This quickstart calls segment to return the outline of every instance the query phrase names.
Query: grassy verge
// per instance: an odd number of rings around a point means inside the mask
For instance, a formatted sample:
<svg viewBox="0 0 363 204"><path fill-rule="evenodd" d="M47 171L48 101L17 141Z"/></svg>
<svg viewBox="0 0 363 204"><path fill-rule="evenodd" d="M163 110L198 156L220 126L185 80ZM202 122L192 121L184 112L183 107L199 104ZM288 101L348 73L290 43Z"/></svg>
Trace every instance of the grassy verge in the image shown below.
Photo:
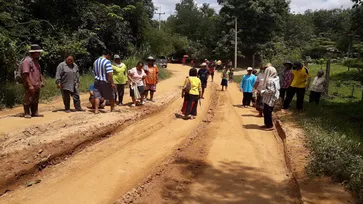
<svg viewBox="0 0 363 204"><path fill-rule="evenodd" d="M296 121L305 131L308 141L308 146L312 152L308 172L313 175L320 176L324 175L331 177L337 181L342 183L351 191L356 195L361 204L363 201L363 150L362 145L363 139L362 135L363 129L363 104L360 100L362 88L357 86L352 94L353 84L357 84L354 78L359 74L357 70L347 72L347 68L339 65L332 65L331 82L329 89L329 95L332 97L325 97L319 106L308 103L308 92L306 95L305 108L303 113L294 112L293 117L284 119ZM308 67L312 76L315 76L321 66L313 65ZM292 105L294 110L294 101Z"/></svg>
<svg viewBox="0 0 363 204"><path fill-rule="evenodd" d="M18 104L23 104L23 99L24 89L22 84L17 84L14 82L8 83L0 86L0 109L6 107L11 108ZM60 92L55 83L55 79L53 78L47 77L45 83L46 81L46 87L42 88L40 97L41 101L48 101L57 96L60 96ZM80 92L88 92L90 84L94 83L94 78L93 74L88 74L81 76ZM171 77L172 73L166 69L160 68L159 73L159 80L163 80Z"/></svg>

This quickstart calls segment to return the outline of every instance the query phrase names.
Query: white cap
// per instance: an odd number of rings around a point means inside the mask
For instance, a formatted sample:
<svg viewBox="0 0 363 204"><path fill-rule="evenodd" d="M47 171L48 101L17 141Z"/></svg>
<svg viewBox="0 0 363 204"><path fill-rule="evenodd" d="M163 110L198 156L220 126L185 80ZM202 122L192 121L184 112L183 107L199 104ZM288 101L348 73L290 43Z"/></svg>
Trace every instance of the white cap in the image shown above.
<svg viewBox="0 0 363 204"><path fill-rule="evenodd" d="M207 66L207 64L205 63L203 63L199 66L204 67L202 66Z"/></svg>
<svg viewBox="0 0 363 204"><path fill-rule="evenodd" d="M147 59L147 60L151 60L154 61L155 59L151 56L150 55Z"/></svg>
<svg viewBox="0 0 363 204"><path fill-rule="evenodd" d="M118 55L114 55L114 59L120 59L120 56Z"/></svg>
<svg viewBox="0 0 363 204"><path fill-rule="evenodd" d="M247 70L248 71L253 71L253 68L252 67L248 67Z"/></svg>

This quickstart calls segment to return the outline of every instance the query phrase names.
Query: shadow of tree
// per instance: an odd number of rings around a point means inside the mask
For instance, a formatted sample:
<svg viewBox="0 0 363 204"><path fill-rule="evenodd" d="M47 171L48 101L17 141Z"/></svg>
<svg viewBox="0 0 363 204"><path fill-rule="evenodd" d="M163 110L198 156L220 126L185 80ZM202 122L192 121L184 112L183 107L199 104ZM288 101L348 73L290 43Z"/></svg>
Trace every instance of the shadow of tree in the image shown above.
<svg viewBox="0 0 363 204"><path fill-rule="evenodd" d="M183 178L168 178L164 181L165 185L161 191L162 197L165 201L164 203L187 203L218 204L264 203L265 204L298 203L299 194L293 186L289 184L289 180L276 181L266 176L268 172L264 172L260 169L244 166L239 162L220 162L218 169L202 161L196 160L188 160L183 158L176 161L180 167L180 174ZM281 178L278 174L275 178ZM191 186L192 180L196 180Z"/></svg>

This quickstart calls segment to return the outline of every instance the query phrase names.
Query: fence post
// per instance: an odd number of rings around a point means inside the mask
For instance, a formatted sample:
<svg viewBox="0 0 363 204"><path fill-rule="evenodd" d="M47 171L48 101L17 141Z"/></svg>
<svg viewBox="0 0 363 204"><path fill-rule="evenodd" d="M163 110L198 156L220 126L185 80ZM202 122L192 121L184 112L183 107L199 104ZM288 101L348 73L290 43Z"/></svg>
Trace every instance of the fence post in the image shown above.
<svg viewBox="0 0 363 204"><path fill-rule="evenodd" d="M326 76L326 84L325 95L328 96L329 96L329 87L330 73L331 63L330 59L328 59L326 65L326 73L325 78Z"/></svg>

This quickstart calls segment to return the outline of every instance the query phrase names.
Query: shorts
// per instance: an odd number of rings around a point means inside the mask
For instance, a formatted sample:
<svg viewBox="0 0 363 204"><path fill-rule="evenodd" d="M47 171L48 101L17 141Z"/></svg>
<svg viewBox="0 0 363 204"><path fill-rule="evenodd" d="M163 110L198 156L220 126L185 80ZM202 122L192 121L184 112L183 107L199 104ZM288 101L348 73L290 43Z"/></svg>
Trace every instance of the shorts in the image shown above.
<svg viewBox="0 0 363 204"><path fill-rule="evenodd" d="M201 84L202 88L207 88L207 81L201 81Z"/></svg>
<svg viewBox="0 0 363 204"><path fill-rule="evenodd" d="M144 91L144 86L137 86L138 90L140 94L140 95L144 94L145 90ZM131 87L130 85L130 97L134 97L134 91Z"/></svg>
<svg viewBox="0 0 363 204"><path fill-rule="evenodd" d="M106 100L113 100L114 98L114 91L110 83L109 82L101 81L96 80L94 84L94 94L95 98L101 99L104 98Z"/></svg>
<svg viewBox="0 0 363 204"><path fill-rule="evenodd" d="M227 88L228 84L228 80L226 79L222 79L221 86L226 86Z"/></svg>
<svg viewBox="0 0 363 204"><path fill-rule="evenodd" d="M156 83L155 85L151 84L146 84L145 87L145 91L157 92L156 91Z"/></svg>
<svg viewBox="0 0 363 204"><path fill-rule="evenodd" d="M209 73L211 74L209 75L214 76L214 71Z"/></svg>

